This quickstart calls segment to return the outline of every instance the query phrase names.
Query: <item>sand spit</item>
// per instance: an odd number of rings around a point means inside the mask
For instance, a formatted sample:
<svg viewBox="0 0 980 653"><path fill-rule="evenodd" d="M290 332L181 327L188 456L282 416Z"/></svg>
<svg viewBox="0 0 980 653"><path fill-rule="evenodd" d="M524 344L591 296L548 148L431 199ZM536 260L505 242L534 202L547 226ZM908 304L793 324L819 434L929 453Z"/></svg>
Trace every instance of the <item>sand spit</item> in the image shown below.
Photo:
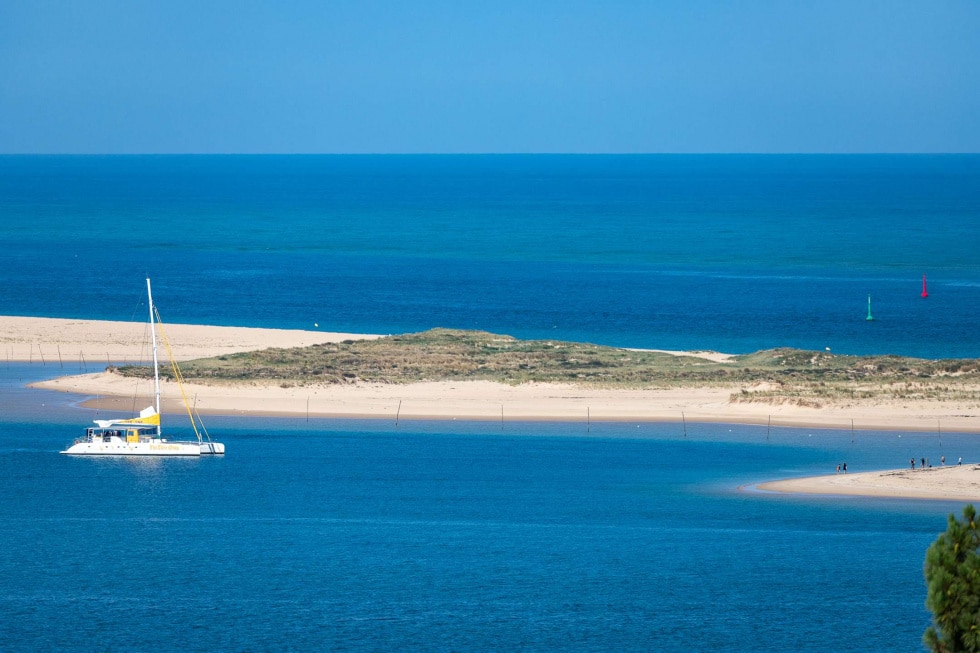
<svg viewBox="0 0 980 653"><path fill-rule="evenodd" d="M152 360L146 322L131 322L0 316L0 345L6 360L95 365L109 361L116 363L132 363ZM165 324L163 328L172 348L174 357L179 361L275 347L299 347L351 339L373 339L381 336L298 330L290 330L175 324Z"/></svg>
<svg viewBox="0 0 980 653"><path fill-rule="evenodd" d="M533 383L509 385L487 381L446 381L391 384L359 382L340 384L315 384L239 382L188 385L185 389L201 411L208 413L396 419L544 420L579 422L598 421L654 421L744 423L778 426L805 426L813 428L980 432L980 407L959 402L921 399L883 399L872 404L812 407L790 403L730 402L731 396L742 391L743 387L688 387L664 389L610 389L561 384ZM8 361L61 362L64 367L104 368L104 362L147 362L152 359L145 338L147 326L141 323L0 316L0 344ZM374 335L173 324L163 327L179 361L274 347L300 347L314 344L380 337ZM102 371L40 382L36 386L92 397L85 405L130 411L135 403L147 401L152 391L149 383ZM164 410L181 411L177 384L163 383ZM677 354L722 358L726 355L709 352L669 352Z"/></svg>
<svg viewBox="0 0 980 653"><path fill-rule="evenodd" d="M912 469L904 469L842 474L784 480L763 483L757 486L759 490L789 493L828 495L863 496L941 500L961 500L965 502L980 502L980 464L953 465Z"/></svg>

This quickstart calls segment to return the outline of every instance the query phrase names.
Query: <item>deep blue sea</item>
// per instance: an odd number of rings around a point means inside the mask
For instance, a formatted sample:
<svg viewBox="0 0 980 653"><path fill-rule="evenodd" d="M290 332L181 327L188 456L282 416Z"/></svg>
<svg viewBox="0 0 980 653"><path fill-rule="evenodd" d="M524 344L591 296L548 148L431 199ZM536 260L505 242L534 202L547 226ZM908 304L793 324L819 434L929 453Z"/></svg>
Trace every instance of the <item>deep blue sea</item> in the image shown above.
<svg viewBox="0 0 980 653"><path fill-rule="evenodd" d="M36 363L0 365L0 649L80 651L720 651L915 651L929 619L921 570L926 549L961 503L805 497L764 493L750 487L763 480L831 472L840 461L852 471L903 466L910 456L980 461L980 439L974 434L910 434L693 424L595 424L415 422L210 418L207 425L229 448L225 457L188 460L71 458L57 454L93 415L67 395L24 388L24 382L57 373Z"/></svg>
<svg viewBox="0 0 980 653"><path fill-rule="evenodd" d="M690 424L387 422L224 417L207 419L210 432L229 447L226 457L195 460L78 459L57 455L96 414L77 405L78 397L25 388L26 382L72 370L0 361L0 649L16 651L516 651L915 651L929 619L921 570L926 549L961 503L773 495L752 489L761 480L831 472L842 461L853 471L904 466L910 457L980 462L977 434L921 434ZM779 346L939 357L980 357L976 328L980 300L980 156L287 156L7 157L0 157L0 314L143 320L146 274L165 321L386 333L445 326L636 347L744 352ZM875 321L865 320L869 293Z"/></svg>
<svg viewBox="0 0 980 653"><path fill-rule="evenodd" d="M901 156L765 155L511 155L351 156L0 156L0 314L137 320L147 274L165 321L382 333L417 331L439 326L493 331L528 338L557 338L633 347L716 350L735 353L785 346L853 353L888 353L933 357L979 357L975 325L980 307L980 155ZM927 274L929 299L921 299L922 276ZM875 321L866 321L869 294Z"/></svg>

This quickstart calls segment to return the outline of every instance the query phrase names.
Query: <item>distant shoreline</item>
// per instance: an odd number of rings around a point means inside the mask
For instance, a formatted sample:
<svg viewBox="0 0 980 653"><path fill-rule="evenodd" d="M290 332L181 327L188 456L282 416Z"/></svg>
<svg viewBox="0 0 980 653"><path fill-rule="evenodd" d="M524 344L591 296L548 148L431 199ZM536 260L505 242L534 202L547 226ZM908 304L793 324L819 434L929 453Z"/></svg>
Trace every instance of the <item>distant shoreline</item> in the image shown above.
<svg viewBox="0 0 980 653"><path fill-rule="evenodd" d="M740 392L741 386L646 389L597 388L568 384L530 383L510 385L488 381L438 381L401 384L379 383L300 384L252 381L196 383L185 386L200 412L213 414L405 420L435 419L484 421L635 422L704 422L860 430L980 432L980 407L962 402L919 399L888 400L873 405L809 407L787 403L730 402L732 394ZM140 323L0 316L0 343L8 361L58 360L91 365L105 360L146 362L152 358L144 342L146 325ZM173 324L164 326L179 361L274 347L285 348L380 337L374 335ZM148 403L153 389L147 381L104 372L63 377L31 385L90 397L81 405L106 410L131 411L136 397ZM182 412L176 383L162 383L163 411ZM706 356L702 351L689 355Z"/></svg>

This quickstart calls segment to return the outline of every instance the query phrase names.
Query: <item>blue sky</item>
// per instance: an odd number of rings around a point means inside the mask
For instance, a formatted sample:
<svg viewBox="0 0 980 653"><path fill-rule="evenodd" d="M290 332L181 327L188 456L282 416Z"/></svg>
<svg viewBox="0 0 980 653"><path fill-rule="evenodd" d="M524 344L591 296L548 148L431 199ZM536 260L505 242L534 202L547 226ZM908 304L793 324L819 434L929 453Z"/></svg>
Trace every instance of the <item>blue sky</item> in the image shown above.
<svg viewBox="0 0 980 653"><path fill-rule="evenodd" d="M445 152L980 152L980 1L788 1L536 2L320 1L240 2L104 0L79 1L9 0L0 3L0 153Z"/></svg>

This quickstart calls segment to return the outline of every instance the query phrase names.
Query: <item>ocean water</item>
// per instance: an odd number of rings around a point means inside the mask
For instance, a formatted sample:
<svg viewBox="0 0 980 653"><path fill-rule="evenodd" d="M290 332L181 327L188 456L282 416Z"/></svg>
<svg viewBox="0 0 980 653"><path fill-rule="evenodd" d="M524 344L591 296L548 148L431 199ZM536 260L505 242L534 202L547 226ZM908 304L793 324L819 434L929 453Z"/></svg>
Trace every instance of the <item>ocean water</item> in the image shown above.
<svg viewBox="0 0 980 653"><path fill-rule="evenodd" d="M753 490L763 480L830 472L845 460L852 471L905 466L909 458L980 460L977 434L918 434L691 424L388 422L225 417L208 419L209 431L229 447L224 458L160 461L67 458L58 454L96 414L77 405L79 397L36 390L25 383L74 370L0 362L0 650L132 651L295 650L755 651L917 650L928 620L922 571L925 550L961 503L787 496ZM143 320L145 274L165 321L387 333L446 326L625 346L743 352L778 346L938 357L980 356L975 327L980 287L980 156L421 156L149 157L0 157L0 314ZM920 298L922 274L928 274L930 297ZM865 321L869 293L875 320Z"/></svg>
<svg viewBox="0 0 980 653"><path fill-rule="evenodd" d="M980 156L749 156L381 155L377 156L0 156L0 237L4 243L0 268L0 314L140 320L144 276L151 275L160 308L166 321L383 333L417 331L439 326L478 329L532 338L557 338L633 347L716 350L737 353L786 346L860 354L887 353L932 357L980 357L974 326L980 302ZM923 274L928 276L929 299L920 298ZM875 321L866 321L869 294Z"/></svg>
<svg viewBox="0 0 980 653"><path fill-rule="evenodd" d="M910 457L980 460L980 440L974 435L906 434L687 424L608 424L472 423L211 418L208 428L229 446L226 457L195 460L76 459L56 454L93 415L64 395L25 388L22 383L47 374L39 364L0 366L3 416L0 425L0 635L4 650L124 651L307 650L757 651L916 650L928 620L922 569L925 552L960 503L784 496L752 489L762 480L828 472L844 460L851 471L904 465Z"/></svg>

